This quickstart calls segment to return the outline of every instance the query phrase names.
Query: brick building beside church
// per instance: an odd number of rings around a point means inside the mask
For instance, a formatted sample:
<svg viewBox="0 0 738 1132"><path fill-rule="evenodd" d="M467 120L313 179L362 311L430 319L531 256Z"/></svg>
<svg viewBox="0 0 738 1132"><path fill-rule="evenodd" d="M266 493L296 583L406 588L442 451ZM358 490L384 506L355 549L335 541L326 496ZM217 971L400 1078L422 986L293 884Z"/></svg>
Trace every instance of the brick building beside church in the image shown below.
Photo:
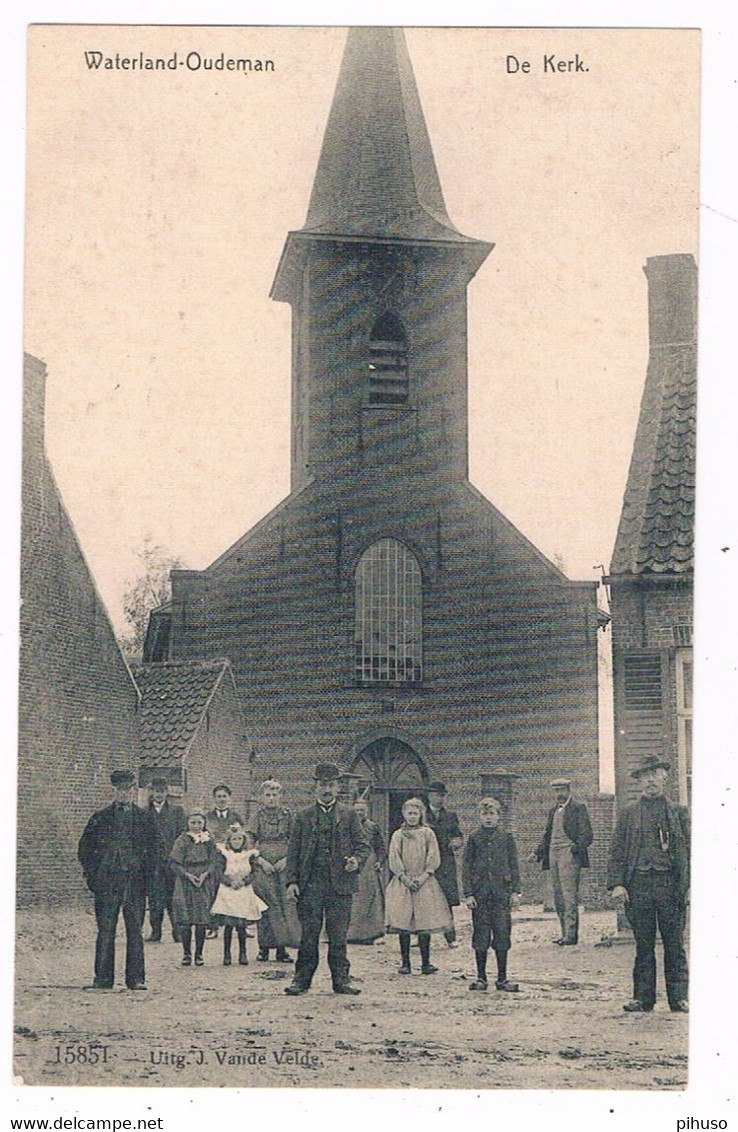
<svg viewBox="0 0 738 1132"><path fill-rule="evenodd" d="M45 448L46 363L27 353L24 358L22 500L20 571L21 606L20 619L17 869L17 905L47 902L64 903L86 892L76 855L78 838L91 812L107 802L111 796L110 771L123 766L135 772L140 758L139 719L139 691L124 660L55 479Z"/></svg>
<svg viewBox="0 0 738 1132"><path fill-rule="evenodd" d="M638 784L629 776L642 755L655 753L670 763L669 793L684 804L690 801L692 764L692 704L697 343L697 265L689 253L649 257L644 270L648 281L649 361L621 516L608 579L611 593L615 736L615 776L618 807L630 802L638 795Z"/></svg>
<svg viewBox="0 0 738 1132"><path fill-rule="evenodd" d="M552 774L570 773L579 796L591 802L598 794L596 583L570 581L468 481L467 336L466 290L494 246L459 233L448 216L402 31L388 28L350 30L304 227L288 234L271 296L293 307L291 495L203 571L174 571L172 605L159 611L147 661L229 658L240 688L260 769L284 780L291 803L305 801L315 760L334 760L372 789L373 813L386 832L397 824L401 799L433 778L443 778L466 830L475 820L477 798L491 789L514 801L513 821L523 856L540 837ZM533 897L540 883L535 866L527 866L526 891Z"/></svg>

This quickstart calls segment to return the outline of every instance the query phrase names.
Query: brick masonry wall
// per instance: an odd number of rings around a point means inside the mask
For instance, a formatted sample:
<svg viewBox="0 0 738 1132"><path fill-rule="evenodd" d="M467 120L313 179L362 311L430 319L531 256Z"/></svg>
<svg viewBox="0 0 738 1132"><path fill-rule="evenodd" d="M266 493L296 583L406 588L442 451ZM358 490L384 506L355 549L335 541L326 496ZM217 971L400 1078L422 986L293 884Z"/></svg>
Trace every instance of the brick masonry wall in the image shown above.
<svg viewBox="0 0 738 1132"><path fill-rule="evenodd" d="M246 819L246 802L249 791L249 761L250 741L246 732L243 711L230 676L227 672L221 680L196 733L185 759L187 788L182 805L203 805L209 809L213 805L212 790L220 782L226 783L232 791L232 806Z"/></svg>
<svg viewBox="0 0 738 1132"><path fill-rule="evenodd" d="M228 656L241 689L261 778L273 773L283 781L292 804L309 801L312 769L317 760L334 760L348 770L370 742L384 737L406 743L420 759L425 778L443 777L465 830L475 826L483 776L504 768L517 773L516 833L523 859L540 838L540 804L553 774L569 773L581 795L594 796L598 789L596 615L595 586L569 582L467 482L466 286L470 271L461 250L376 248L322 243L311 250L293 299L293 495L204 572L174 572L173 659ZM361 556L375 540L397 538L416 556L423 579L423 682L417 686L358 686L354 671L355 572ZM404 323L409 351L408 402L395 408L369 406L368 340L375 322L388 309ZM526 891L536 882L535 866L524 864Z"/></svg>
<svg viewBox="0 0 738 1132"><path fill-rule="evenodd" d="M243 691L249 729L258 752L259 777L277 773L298 803L308 800L312 765L319 759L334 759L347 768L365 745L383 735L405 740L423 759L429 775L444 777L466 829L475 821L482 776L502 767L518 772L517 832L523 854L538 843L540 801L553 774L568 771L587 796L597 791L595 591L569 585L467 487L415 482L400 482L362 503L308 488L207 575L174 577L175 601L179 607L175 635L175 659L228 655ZM421 687L358 687L353 679L354 568L367 543L390 532L415 550L424 574L424 681Z"/></svg>
<svg viewBox="0 0 738 1132"><path fill-rule="evenodd" d="M111 799L110 770L119 766L135 770L138 762L137 693L118 646L45 457L43 435L45 366L35 359L27 357L24 376L23 505L22 511L18 785L17 898L19 906L45 900L60 903L79 896L85 891L76 857L76 846L87 818Z"/></svg>

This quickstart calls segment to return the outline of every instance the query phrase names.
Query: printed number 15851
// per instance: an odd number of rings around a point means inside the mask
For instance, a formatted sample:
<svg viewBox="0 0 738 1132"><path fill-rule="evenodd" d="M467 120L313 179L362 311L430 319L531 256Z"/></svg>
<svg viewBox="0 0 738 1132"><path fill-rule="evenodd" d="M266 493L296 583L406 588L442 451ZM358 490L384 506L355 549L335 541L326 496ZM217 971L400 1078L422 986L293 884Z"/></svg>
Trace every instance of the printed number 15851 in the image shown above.
<svg viewBox="0 0 738 1132"><path fill-rule="evenodd" d="M101 1044L58 1044L54 1046L56 1056L53 1060L55 1064L73 1064L94 1066L100 1064L108 1064L109 1047Z"/></svg>

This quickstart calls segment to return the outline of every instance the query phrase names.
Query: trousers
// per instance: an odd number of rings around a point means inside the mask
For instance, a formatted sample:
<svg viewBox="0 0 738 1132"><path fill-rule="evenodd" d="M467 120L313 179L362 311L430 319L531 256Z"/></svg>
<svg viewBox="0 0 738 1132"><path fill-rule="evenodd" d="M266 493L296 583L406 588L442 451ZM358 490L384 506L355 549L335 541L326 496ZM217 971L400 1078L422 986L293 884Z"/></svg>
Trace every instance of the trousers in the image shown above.
<svg viewBox="0 0 738 1132"><path fill-rule="evenodd" d="M114 982L116 934L119 914L122 910L126 933L125 983L128 987L145 982L144 953L142 930L145 911L146 893L144 879L141 874L122 874L108 882L103 890L95 893L95 912L98 931L95 955L95 984L102 987L112 987Z"/></svg>
<svg viewBox="0 0 738 1132"><path fill-rule="evenodd" d="M560 923L562 939L572 942L578 942L579 916L579 886L581 865L573 856L571 847L567 847L550 852L550 859L554 904Z"/></svg>
<svg viewBox="0 0 738 1132"><path fill-rule="evenodd" d="M683 941L685 921L685 904L676 890L673 873L651 871L635 872L628 886L629 899L624 910L635 935L636 951L633 973L633 997L647 1007L652 1007L656 999L656 966L655 947L657 926L663 943L664 978L669 1005L673 1007L688 998L688 966Z"/></svg>
<svg viewBox="0 0 738 1132"><path fill-rule="evenodd" d="M327 873L320 871L313 875L307 885L301 891L297 904L297 911L302 931L301 942L295 967L294 982L304 987L309 987L319 962L319 942L324 920L328 939L328 963L334 987L343 985L348 981L350 969L346 943L351 913L352 895L336 892Z"/></svg>
<svg viewBox="0 0 738 1132"><path fill-rule="evenodd" d="M511 929L512 923L509 895L491 894L477 898L477 907L472 910L472 920L473 926L472 947L474 951L488 951L491 941L494 951L508 951L511 944Z"/></svg>
<svg viewBox="0 0 738 1132"><path fill-rule="evenodd" d="M152 931L161 931L163 921L164 911L168 913L171 925L173 925L172 905L175 877L167 863L158 863L149 882L149 919Z"/></svg>

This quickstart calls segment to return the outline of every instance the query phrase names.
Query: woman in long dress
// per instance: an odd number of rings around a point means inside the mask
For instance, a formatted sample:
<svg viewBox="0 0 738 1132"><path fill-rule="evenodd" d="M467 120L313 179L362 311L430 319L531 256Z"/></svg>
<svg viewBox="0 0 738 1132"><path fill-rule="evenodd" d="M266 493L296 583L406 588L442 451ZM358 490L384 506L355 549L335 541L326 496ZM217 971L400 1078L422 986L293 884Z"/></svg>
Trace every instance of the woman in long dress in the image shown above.
<svg viewBox="0 0 738 1132"><path fill-rule="evenodd" d="M384 935L385 921L384 896L381 873L386 859L386 850L379 826L369 818L369 806L365 800L359 799L354 804L354 809L360 819L363 831L370 845L370 854L360 873L358 891L353 895L351 915L347 939L348 943L361 944L373 944L376 939Z"/></svg>
<svg viewBox="0 0 738 1132"><path fill-rule="evenodd" d="M182 966L190 966L192 962L191 950L192 928L195 927L195 966L203 965L203 951L206 928L212 924L210 912L222 859L209 832L205 828L206 816L203 810L191 810L188 816L188 828L176 838L170 854L170 864L175 877L172 910L174 920L183 949Z"/></svg>
<svg viewBox="0 0 738 1132"><path fill-rule="evenodd" d="M259 796L259 804L252 832L259 853L254 874L254 891L267 904L267 910L259 921L257 929L259 950L257 956L257 961L268 961L270 949L275 949L277 962L291 963L292 959L286 948L300 946L301 931L295 902L287 897L284 879L288 844L293 821L291 811L282 804L282 784L270 778L261 785Z"/></svg>
<svg viewBox="0 0 738 1132"><path fill-rule="evenodd" d="M223 965L231 965L231 949L233 930L236 929L239 946L239 965L248 964L246 937L247 924L259 921L267 906L254 892L252 882L252 863L259 855L259 851L249 845L248 836L242 823L236 820L229 828L225 841L217 846L224 863L217 893L210 913L224 924L223 943Z"/></svg>
<svg viewBox="0 0 738 1132"><path fill-rule="evenodd" d="M448 930L451 920L450 908L434 874L440 864L440 854L435 834L425 823L426 807L420 798L409 798L402 807L404 823L391 837L389 853L389 868L393 875L386 892L386 914L388 930L399 934L402 963L398 973L410 975L410 938L412 933L417 933L421 956L421 973L426 975L434 974L438 969L430 963L430 935L434 932L443 933Z"/></svg>

